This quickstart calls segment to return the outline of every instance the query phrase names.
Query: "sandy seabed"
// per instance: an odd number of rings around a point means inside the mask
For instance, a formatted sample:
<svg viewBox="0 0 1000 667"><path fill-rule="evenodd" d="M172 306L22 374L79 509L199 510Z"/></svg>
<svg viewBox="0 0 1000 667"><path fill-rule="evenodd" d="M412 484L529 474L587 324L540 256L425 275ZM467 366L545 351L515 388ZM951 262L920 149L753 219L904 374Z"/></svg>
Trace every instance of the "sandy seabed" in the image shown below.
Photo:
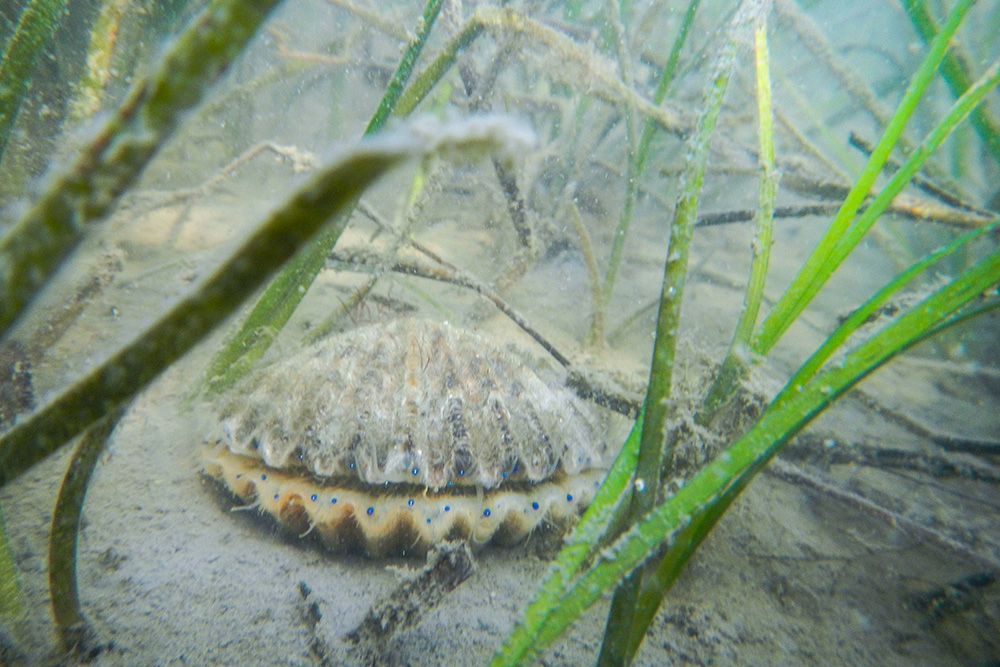
<svg viewBox="0 0 1000 667"><path fill-rule="evenodd" d="M94 658L92 665L321 665L310 649L315 634L304 619L300 582L306 583L323 617L314 632L328 648L327 664L359 664L360 657L342 637L359 623L369 607L400 581L391 566L416 566L413 562L327 556L315 541L285 534L253 511L229 511L236 502L198 474L195 456L198 423L177 387L186 370L178 366L137 400L116 431L89 489L79 547L79 574L83 609L108 647ZM931 625L924 613L907 602L947 572L962 573L969 566L840 504L769 476L759 478L705 543L654 622L637 664L937 664L985 659L991 647L988 631L990 610L969 611ZM414 627L387 642L379 665L484 665L512 627L549 566L530 545L489 549L477 554L477 572ZM22 572L26 599L34 601L29 618L12 628L27 654L25 664L55 663L53 629L47 604L45 561L48 520L67 455L65 450L4 489L2 499L13 551ZM603 599L540 662L547 665L591 665L598 647L608 601Z"/></svg>
<svg viewBox="0 0 1000 667"><path fill-rule="evenodd" d="M82 608L105 647L89 663L96 666L237 665L357 665L365 660L344 637L401 580L397 567L417 567L422 563L329 555L315 540L287 534L254 511L231 511L239 502L198 473L197 451L214 427L202 408L185 401L219 342L213 339L177 364L138 397L114 433L89 487L80 535L78 568ZM655 618L635 663L641 665L889 665L988 664L1000 654L1000 601L995 585L977 590L937 617L923 600L984 567L817 492L764 473L755 480L700 548ZM378 665L485 665L509 633L550 567L535 542L511 548L490 548L476 554L476 573L422 619L381 646ZM994 485L958 478L940 479L864 466L814 464L803 463L836 486L858 492L995 558L1000 551ZM48 603L46 560L49 521L70 451L66 448L0 491L7 530L28 605L25 617L9 627L27 665L76 664L77 658L60 657ZM973 365L943 364L924 358L906 356L863 383L862 390L884 407L916 416L936 428L973 437L996 437L998 392ZM728 315L740 307L743 254L750 229L732 229L704 235L707 257L690 279L683 329L715 352L694 351L686 339L683 352L695 361L713 359L732 334ZM158 304L149 287L171 296L188 289L198 269L171 271L171 282L160 279L158 256L152 254L147 265L130 266L94 305L36 378L63 373L95 340L111 349L121 344L108 335L108 311L121 320ZM858 442L930 453L934 446L871 408L871 400L849 395L808 429L805 449L813 454L827 442ZM586 293L544 291L549 284L580 286L581 262L557 256L539 263L511 300L538 321L550 314L583 320L585 315L564 307ZM593 665L609 604L605 597L539 658L540 665ZM630 266L629 285L659 285L663 259L653 253ZM787 342L793 357L814 348L824 325L793 331ZM460 243L463 225L439 223L428 235ZM304 582L322 617L314 629L308 621L300 590ZM857 288L847 285L826 308L836 313L854 302ZM790 253L773 259L776 270L790 275L798 260ZM317 284L321 302L350 296ZM123 341L144 324L119 322ZM468 294L449 292L448 300L474 302ZM625 347L641 358L643 347L634 341ZM328 649L325 657L314 654L317 639ZM395 299L407 294L398 285L387 292ZM473 250L482 244L474 232L467 232ZM566 322L563 330L579 330L579 322ZM573 336L556 340L569 349Z"/></svg>

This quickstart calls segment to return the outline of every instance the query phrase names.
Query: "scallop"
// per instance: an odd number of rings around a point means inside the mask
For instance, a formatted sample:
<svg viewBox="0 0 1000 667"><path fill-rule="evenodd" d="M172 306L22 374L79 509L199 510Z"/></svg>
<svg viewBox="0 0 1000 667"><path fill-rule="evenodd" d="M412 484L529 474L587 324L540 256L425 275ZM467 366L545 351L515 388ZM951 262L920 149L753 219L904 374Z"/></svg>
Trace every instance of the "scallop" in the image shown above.
<svg viewBox="0 0 1000 667"><path fill-rule="evenodd" d="M333 551L359 550L375 557L423 555L431 545L446 539L466 539L475 547L491 543L512 544L522 540L543 522L564 527L589 503L604 477L610 452L607 415L566 388L562 370L513 348L451 325L419 319L405 319L358 328L311 346L250 376L218 403L219 433L202 448L203 470L241 498L292 530L303 533L315 530Z"/></svg>

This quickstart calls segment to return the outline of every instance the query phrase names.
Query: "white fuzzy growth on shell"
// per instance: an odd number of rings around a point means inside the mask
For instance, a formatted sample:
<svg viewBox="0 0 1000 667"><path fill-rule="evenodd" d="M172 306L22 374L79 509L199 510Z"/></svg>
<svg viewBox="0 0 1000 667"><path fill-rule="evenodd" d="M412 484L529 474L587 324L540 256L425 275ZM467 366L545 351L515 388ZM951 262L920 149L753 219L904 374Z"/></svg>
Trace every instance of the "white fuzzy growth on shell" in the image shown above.
<svg viewBox="0 0 1000 667"><path fill-rule="evenodd" d="M496 488L507 482L541 482L563 473L571 476L605 464L607 428L598 412L564 386L561 371L450 325L410 319L363 327L315 345L254 375L232 393L221 408L223 443L233 453L262 460L268 467L293 472L297 470L322 478L354 478L366 484L409 483L435 490L454 485Z"/></svg>

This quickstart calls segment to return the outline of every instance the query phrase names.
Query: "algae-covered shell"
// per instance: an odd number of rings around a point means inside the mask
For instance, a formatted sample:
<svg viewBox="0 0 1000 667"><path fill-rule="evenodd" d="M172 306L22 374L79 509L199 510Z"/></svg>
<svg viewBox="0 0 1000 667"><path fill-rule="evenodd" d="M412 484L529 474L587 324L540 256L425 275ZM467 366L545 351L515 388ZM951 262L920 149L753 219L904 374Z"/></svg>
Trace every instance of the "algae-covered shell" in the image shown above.
<svg viewBox="0 0 1000 667"><path fill-rule="evenodd" d="M361 546L370 553L423 552L429 544L451 537L469 537L476 543L519 540L542 521L570 517L586 504L601 481L608 451L603 415L564 386L560 370L452 325L409 319L358 328L320 343L261 370L228 395L219 406L221 428L215 443L204 448L204 470L296 531L316 527L333 547Z"/></svg>

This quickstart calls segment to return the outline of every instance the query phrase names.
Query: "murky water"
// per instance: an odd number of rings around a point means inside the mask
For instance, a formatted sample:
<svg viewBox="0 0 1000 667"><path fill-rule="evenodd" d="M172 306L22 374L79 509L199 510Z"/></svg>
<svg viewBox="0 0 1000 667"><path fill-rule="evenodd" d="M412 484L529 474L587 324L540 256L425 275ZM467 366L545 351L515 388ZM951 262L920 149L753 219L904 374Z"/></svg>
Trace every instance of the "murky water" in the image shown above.
<svg viewBox="0 0 1000 667"><path fill-rule="evenodd" d="M417 109L430 114L508 113L534 127L538 145L510 162L433 157L396 170L366 192L328 261L264 360L289 358L319 328L336 332L410 316L449 322L555 362L498 304L515 314L573 366L605 376L630 401L645 390L672 214L690 151L685 139L695 125L733 2L702 2L661 110L650 104L687 3L630 2L616 21L614 3L512 4L511 14L477 13L474 3L446 3L415 70L417 77L475 16L486 25ZM995 314L986 314L915 347L869 378L812 423L728 511L664 602L636 659L636 664L992 664L1000 655L998 480L1000 384ZM290 0L277 9L245 52L167 143L107 218L89 228L79 250L5 340L20 341L12 363L30 366L31 399L41 407L191 293L260 222L367 126L421 12L421 4ZM372 658L342 639L400 579L393 567L415 563L326 554L319 541L282 532L252 511L230 511L237 502L199 474L197 449L218 430L196 388L214 354L243 322L246 307L140 394L117 427L89 485L78 548L79 599L99 638L92 665L358 664ZM763 309L766 314L813 249L866 158L847 138L875 142L927 50L904 11L893 4L778 2L768 19L779 180L777 205L788 209L777 221ZM3 226L7 230L117 106L129 84L156 65L161 34L177 34L198 8L173 6L148 13L138 5L111 2L116 41L90 40L100 6L70 8L49 62L38 71L0 163ZM910 186L756 369L748 388L765 403L842 319L900 270L990 217ZM475 574L421 619L380 646L378 665L485 664L512 629L549 567L555 536L538 534L525 545L480 551ZM699 400L732 339L748 276L755 226L747 220L695 229L681 317L674 399L681 422ZM46 559L49 521L71 449L67 447L0 489L6 534L20 576L25 610L4 622L14 664L46 664L61 656L48 602ZM757 121L751 32L746 29L712 146L699 214L752 213L757 208ZM996 201L997 163L967 123L936 153L930 178L976 209ZM609 600L603 598L542 658L545 665L592 665L599 649ZM626 196L629 155L651 117L670 126L653 133L613 286L604 283ZM975 79L997 56L998 3L980 2L958 34ZM990 238L951 256L892 302L877 327L992 250ZM720 428L687 439L672 475L688 475L741 433ZM941 80L934 80L909 125L909 142L922 140L955 99ZM100 106L80 109L87 49L111 53ZM21 8L4 8L0 37L9 37ZM8 398L2 415L19 411Z"/></svg>

